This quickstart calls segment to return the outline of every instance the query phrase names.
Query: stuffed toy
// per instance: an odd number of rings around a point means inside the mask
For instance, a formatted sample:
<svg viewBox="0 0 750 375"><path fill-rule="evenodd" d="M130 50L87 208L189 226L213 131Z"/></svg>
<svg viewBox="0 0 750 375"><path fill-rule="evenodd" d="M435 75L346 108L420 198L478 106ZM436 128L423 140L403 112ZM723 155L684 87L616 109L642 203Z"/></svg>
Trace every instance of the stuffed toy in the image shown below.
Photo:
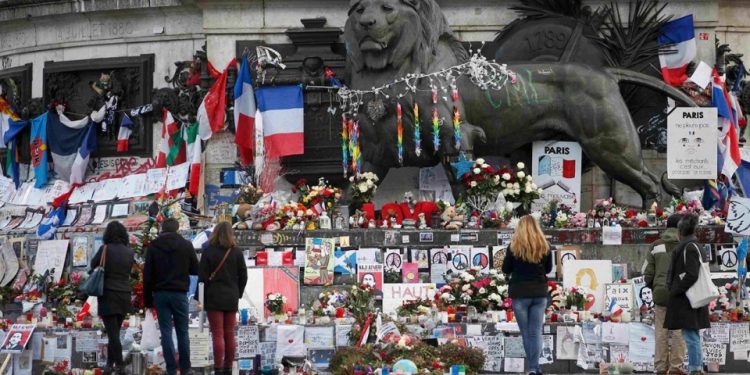
<svg viewBox="0 0 750 375"><path fill-rule="evenodd" d="M451 206L447 206L443 212L441 216L442 224L445 229L452 230L457 230L463 227L464 216L459 214L455 207Z"/></svg>

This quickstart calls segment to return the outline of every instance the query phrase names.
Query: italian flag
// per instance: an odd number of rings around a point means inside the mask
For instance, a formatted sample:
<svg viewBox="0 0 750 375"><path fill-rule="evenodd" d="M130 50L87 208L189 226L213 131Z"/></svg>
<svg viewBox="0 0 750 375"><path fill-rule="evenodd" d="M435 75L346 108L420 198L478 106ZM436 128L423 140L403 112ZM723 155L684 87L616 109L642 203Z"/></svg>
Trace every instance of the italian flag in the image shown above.
<svg viewBox="0 0 750 375"><path fill-rule="evenodd" d="M202 147L201 140L199 136L199 123L193 123L186 127L184 134L187 154L187 159L190 163L189 182L189 190L192 196L196 197L199 193L200 180L201 174L201 161Z"/></svg>

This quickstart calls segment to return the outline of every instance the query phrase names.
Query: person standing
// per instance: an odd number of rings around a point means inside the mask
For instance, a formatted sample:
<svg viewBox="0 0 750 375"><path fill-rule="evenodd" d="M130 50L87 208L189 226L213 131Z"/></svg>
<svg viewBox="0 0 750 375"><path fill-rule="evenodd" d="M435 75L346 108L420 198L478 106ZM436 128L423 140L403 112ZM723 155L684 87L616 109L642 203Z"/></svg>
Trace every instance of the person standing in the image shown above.
<svg viewBox="0 0 750 375"><path fill-rule="evenodd" d="M131 294L130 273L134 264L134 252L129 245L129 238L126 228L118 221L112 221L107 226L103 235L103 245L98 249L89 266L92 271L102 263L104 264L104 294L98 298L98 313L104 324L108 340L107 349L107 364L103 374L126 374L122 351L122 345L120 339L120 330L125 316L131 312Z"/></svg>
<svg viewBox="0 0 750 375"><path fill-rule="evenodd" d="M662 234L660 238L652 244L646 260L644 275L646 284L653 292L653 301L655 305L655 339L656 343L655 356L655 369L657 374L684 374L682 367L685 354L685 344L680 330L668 330L664 328L664 324L669 300L669 290L667 286L667 275L672 258L672 253L679 243L679 235L677 227L682 215L674 214L667 218L667 228ZM671 347L670 344L670 333L671 335Z"/></svg>
<svg viewBox="0 0 750 375"><path fill-rule="evenodd" d="M182 375L191 374L190 351L189 347L188 326L189 322L187 293L190 285L189 276L198 274L198 260L192 244L177 233L179 226L178 220L169 218L162 223L162 233L152 241L147 251L144 269L144 306L156 308L161 336L161 342L164 354L168 374L173 375L177 374L177 368L172 337L172 331L173 325L177 335L179 358L179 366Z"/></svg>
<svg viewBox="0 0 750 375"><path fill-rule="evenodd" d="M710 327L707 305L697 309L692 308L686 292L698 280L702 259L701 249L694 234L698 223L698 217L692 214L683 217L678 224L680 241L673 252L667 276L667 288L669 292L669 297L664 327L669 330L682 330L682 335L687 346L688 360L688 370L691 375L703 374L703 360L700 334L698 330Z"/></svg>
<svg viewBox="0 0 750 375"><path fill-rule="evenodd" d="M547 290L547 274L552 270L552 261L550 253L550 247L537 221L529 214L520 219L503 263L502 270L505 274L509 274L509 295L512 300L512 308L521 333L525 352L529 365L529 375L542 375L539 359L543 348L542 333L545 312L549 298Z"/></svg>
<svg viewBox="0 0 750 375"><path fill-rule="evenodd" d="M204 309L206 310L213 342L214 366L216 375L231 374L236 348L235 330L237 323L238 300L241 298L247 282L247 268L242 251L237 247L233 234L233 230L229 222L221 222L214 228L208 243L208 247L201 257L199 269L199 282L204 283Z"/></svg>

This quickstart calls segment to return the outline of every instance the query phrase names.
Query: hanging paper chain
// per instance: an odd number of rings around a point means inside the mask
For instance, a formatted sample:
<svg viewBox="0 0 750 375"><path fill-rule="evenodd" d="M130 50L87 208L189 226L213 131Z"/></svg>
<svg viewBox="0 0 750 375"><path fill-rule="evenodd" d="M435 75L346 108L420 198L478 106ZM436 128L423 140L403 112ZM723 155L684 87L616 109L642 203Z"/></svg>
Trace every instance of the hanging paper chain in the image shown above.
<svg viewBox="0 0 750 375"><path fill-rule="evenodd" d="M401 104L397 103L396 111L397 113L397 145L399 165L403 165L403 130L402 109Z"/></svg>
<svg viewBox="0 0 750 375"><path fill-rule="evenodd" d="M419 111L419 105L415 101L414 106L414 123L415 153L418 158L422 153L421 145L421 135Z"/></svg>
<svg viewBox="0 0 750 375"><path fill-rule="evenodd" d="M439 126L439 114L437 105L438 103L438 92L437 88L433 88L432 91L433 108L432 121L433 138L434 148L434 153L438 153L440 145Z"/></svg>
<svg viewBox="0 0 750 375"><path fill-rule="evenodd" d="M459 99L458 90L454 87L452 90L452 97L454 105L453 108L453 126L455 143L455 147L459 152L461 145L461 131L460 127L461 121L461 115L457 105Z"/></svg>
<svg viewBox="0 0 750 375"><path fill-rule="evenodd" d="M347 177L349 164L348 161L349 148L348 131L348 122L345 114L342 114L342 138L341 142L342 150L342 161L343 171L344 177Z"/></svg>
<svg viewBox="0 0 750 375"><path fill-rule="evenodd" d="M357 138L355 143L356 159L356 174L358 177L361 173L362 167L361 142L360 131L359 123L357 120L354 124L355 133Z"/></svg>
<svg viewBox="0 0 750 375"><path fill-rule="evenodd" d="M349 119L349 131L350 149L352 169L355 173L357 177L360 175L362 163L359 134L359 124L351 119Z"/></svg>
<svg viewBox="0 0 750 375"><path fill-rule="evenodd" d="M432 91L433 108L432 121L433 138L434 148L434 153L438 153L440 145L439 126L439 114L437 105L438 101L438 92L437 88L433 88Z"/></svg>

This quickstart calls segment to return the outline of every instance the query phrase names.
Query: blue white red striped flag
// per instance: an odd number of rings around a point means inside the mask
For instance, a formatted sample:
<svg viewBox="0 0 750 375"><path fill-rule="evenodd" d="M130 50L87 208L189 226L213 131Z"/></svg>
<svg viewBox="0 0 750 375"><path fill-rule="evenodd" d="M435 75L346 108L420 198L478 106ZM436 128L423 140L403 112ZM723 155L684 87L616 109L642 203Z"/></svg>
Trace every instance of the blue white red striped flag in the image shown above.
<svg viewBox="0 0 750 375"><path fill-rule="evenodd" d="M293 86L265 87L257 89L257 104L263 118L263 128L266 159L270 159L286 156L304 154L304 129L303 94L301 85Z"/></svg>
<svg viewBox="0 0 750 375"><path fill-rule="evenodd" d="M665 48L659 56L661 68L664 80L671 85L676 86L681 84L688 79L687 72L687 65L696 57L696 45L694 31L693 15L688 15L678 19L668 22L662 26L661 33L656 42Z"/></svg>

